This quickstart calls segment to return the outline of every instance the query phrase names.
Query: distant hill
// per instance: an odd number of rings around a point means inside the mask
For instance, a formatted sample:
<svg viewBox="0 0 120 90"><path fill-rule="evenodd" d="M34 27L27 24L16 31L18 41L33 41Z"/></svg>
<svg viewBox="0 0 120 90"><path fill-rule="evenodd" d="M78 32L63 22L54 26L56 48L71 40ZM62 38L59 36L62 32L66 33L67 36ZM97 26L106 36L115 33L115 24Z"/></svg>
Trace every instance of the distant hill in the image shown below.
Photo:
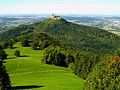
<svg viewBox="0 0 120 90"><path fill-rule="evenodd" d="M76 24L69 22L62 18L57 19L51 18L48 19L44 21L29 25L20 26L16 28L9 30L5 32L0 35L0 40L10 40L8 39L18 37L20 36L29 34L27 33L40 32L45 33L47 34L54 38L59 40L70 46L74 49L78 51L90 51L100 53L111 53L117 48L120 46L120 37L119 37L116 35L101 29L93 27L85 26Z"/></svg>

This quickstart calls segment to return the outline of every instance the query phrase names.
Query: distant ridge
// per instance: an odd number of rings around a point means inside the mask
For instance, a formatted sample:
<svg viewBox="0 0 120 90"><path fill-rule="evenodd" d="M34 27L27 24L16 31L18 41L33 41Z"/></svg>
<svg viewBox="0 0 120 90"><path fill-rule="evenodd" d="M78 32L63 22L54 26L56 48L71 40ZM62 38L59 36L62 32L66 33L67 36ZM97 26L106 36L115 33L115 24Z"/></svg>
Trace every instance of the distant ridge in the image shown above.
<svg viewBox="0 0 120 90"><path fill-rule="evenodd" d="M117 48L120 46L120 37L119 37L116 35L106 31L105 30L93 27L85 26L72 23L67 21L59 16L55 16L55 15L47 19L47 20L30 25L26 25L20 26L16 28L9 30L5 32L0 35L0 40L9 40L11 38L17 37L29 34L29 33L38 32L46 33L47 34L54 38L59 40L72 47L73 49L81 51L91 51L99 53L103 52L106 53L110 52L111 53Z"/></svg>

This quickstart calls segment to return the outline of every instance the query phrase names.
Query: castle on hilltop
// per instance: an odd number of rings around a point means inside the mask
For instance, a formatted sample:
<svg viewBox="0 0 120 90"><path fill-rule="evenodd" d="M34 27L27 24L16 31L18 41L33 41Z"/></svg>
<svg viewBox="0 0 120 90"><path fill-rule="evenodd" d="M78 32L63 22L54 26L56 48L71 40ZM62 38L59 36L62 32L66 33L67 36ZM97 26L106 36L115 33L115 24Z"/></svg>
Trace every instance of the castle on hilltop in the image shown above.
<svg viewBox="0 0 120 90"><path fill-rule="evenodd" d="M61 18L61 17L57 15L54 15L54 14L49 18L56 20L62 19Z"/></svg>

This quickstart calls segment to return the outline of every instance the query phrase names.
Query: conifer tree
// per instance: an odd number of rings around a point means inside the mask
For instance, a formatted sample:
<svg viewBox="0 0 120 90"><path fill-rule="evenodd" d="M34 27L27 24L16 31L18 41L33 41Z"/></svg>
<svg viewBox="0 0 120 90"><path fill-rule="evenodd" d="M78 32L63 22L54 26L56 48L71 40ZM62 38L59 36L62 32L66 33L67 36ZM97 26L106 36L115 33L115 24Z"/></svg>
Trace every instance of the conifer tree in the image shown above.
<svg viewBox="0 0 120 90"><path fill-rule="evenodd" d="M6 59L7 56L5 52L0 45L0 90L9 90L10 86L10 81L9 76L6 72L5 67L2 63L2 60Z"/></svg>

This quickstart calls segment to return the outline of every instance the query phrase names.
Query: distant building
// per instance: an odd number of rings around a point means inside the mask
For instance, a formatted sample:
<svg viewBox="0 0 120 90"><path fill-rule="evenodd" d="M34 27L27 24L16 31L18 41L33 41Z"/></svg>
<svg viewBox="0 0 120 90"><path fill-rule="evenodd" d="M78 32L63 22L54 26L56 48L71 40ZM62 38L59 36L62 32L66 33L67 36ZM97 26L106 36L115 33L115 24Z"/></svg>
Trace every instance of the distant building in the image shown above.
<svg viewBox="0 0 120 90"><path fill-rule="evenodd" d="M61 18L61 17L57 15L54 15L54 14L49 18L56 20L62 19Z"/></svg>

